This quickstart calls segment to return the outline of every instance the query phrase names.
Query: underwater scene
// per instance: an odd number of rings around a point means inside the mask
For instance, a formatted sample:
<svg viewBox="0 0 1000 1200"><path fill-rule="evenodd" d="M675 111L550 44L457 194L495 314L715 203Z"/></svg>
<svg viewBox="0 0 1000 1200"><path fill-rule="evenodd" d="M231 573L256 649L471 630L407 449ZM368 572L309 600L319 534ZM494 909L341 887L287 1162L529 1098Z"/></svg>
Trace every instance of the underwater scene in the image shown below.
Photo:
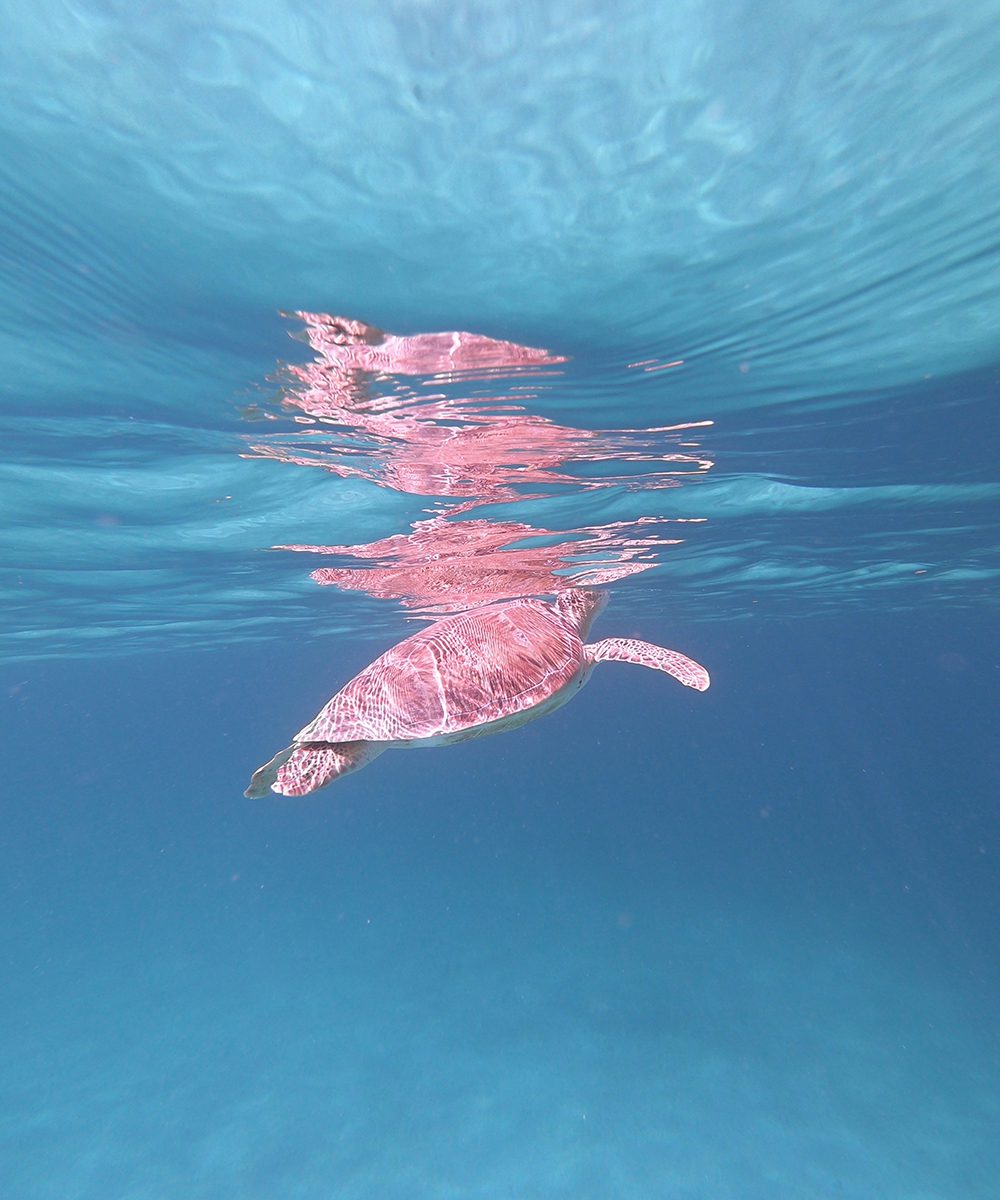
<svg viewBox="0 0 1000 1200"><path fill-rule="evenodd" d="M380 2L13 0L0 42L0 737L4 767L0 885L0 1200L992 1200L1000 1194L1000 71L1000 0L721 3L717 0L387 0Z"/></svg>

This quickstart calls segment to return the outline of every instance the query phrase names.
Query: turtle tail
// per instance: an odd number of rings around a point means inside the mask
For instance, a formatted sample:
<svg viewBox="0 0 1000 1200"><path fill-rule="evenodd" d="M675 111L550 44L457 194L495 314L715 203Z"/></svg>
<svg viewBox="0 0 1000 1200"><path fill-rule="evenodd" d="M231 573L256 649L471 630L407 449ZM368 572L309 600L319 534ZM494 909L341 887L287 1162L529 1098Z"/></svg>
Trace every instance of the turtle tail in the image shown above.
<svg viewBox="0 0 1000 1200"><path fill-rule="evenodd" d="M381 745L362 741L340 743L294 743L281 751L255 772L245 793L248 798L262 798L270 792L292 797L300 797L320 789L339 776L347 774L365 765L385 748Z"/></svg>

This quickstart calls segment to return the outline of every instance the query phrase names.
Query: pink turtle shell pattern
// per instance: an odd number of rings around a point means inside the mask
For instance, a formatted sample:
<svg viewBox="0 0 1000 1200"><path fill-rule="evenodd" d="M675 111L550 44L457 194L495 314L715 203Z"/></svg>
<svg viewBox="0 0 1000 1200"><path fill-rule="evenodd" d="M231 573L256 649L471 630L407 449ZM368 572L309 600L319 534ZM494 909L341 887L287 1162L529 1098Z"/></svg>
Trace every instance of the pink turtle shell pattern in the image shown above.
<svg viewBox="0 0 1000 1200"><path fill-rule="evenodd" d="M532 709L569 683L587 663L578 630L556 608L541 601L528 599L495 605L441 620L388 650L345 685L295 738L298 743L386 742L418 740L451 734Z"/></svg>

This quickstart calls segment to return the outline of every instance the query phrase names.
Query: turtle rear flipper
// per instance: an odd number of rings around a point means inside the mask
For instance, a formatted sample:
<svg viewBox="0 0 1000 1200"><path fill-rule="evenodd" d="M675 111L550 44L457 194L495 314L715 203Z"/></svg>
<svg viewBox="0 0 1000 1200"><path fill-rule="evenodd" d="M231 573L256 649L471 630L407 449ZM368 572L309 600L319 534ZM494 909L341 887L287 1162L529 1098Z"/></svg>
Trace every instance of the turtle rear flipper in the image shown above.
<svg viewBox="0 0 1000 1200"><path fill-rule="evenodd" d="M304 796L325 786L335 778L350 773L365 765L386 748L382 744L364 741L333 743L295 743L281 751L255 772L245 793L248 798L262 798L270 792L293 797Z"/></svg>
<svg viewBox="0 0 1000 1200"><path fill-rule="evenodd" d="M280 751L270 760L255 771L248 787L244 793L245 797L254 799L261 798L268 795L281 767L286 763L298 747L294 743Z"/></svg>

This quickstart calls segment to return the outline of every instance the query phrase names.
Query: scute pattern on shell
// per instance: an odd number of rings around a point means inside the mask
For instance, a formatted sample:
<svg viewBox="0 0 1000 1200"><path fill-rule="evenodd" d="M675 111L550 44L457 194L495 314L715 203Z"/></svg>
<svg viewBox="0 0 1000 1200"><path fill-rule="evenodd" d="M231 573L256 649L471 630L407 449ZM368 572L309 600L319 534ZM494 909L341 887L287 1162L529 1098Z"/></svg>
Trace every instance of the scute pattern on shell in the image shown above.
<svg viewBox="0 0 1000 1200"><path fill-rule="evenodd" d="M533 599L488 607L442 620L391 648L351 680L297 736L296 742L407 741L449 734L533 708L567 684L586 663L582 641L573 626L550 605Z"/></svg>

